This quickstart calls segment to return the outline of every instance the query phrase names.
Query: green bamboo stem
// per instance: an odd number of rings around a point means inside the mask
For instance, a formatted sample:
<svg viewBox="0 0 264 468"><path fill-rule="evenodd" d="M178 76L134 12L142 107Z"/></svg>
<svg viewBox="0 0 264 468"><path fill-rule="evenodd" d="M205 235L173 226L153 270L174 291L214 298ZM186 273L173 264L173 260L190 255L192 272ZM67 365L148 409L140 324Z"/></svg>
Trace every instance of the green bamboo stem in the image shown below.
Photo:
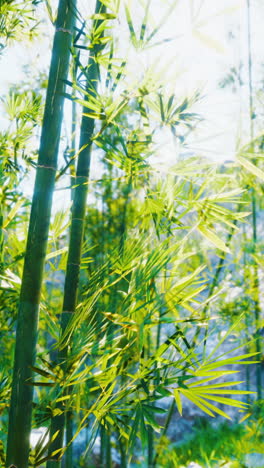
<svg viewBox="0 0 264 468"><path fill-rule="evenodd" d="M110 434L108 434L106 429L102 424L100 432L101 443L100 448L100 467L105 467L110 468L112 467L112 463L111 446Z"/></svg>
<svg viewBox="0 0 264 468"><path fill-rule="evenodd" d="M74 434L73 427L73 411L69 410L66 414L66 443L67 449L65 455L65 468L72 468L73 466L73 446L71 442Z"/></svg>
<svg viewBox="0 0 264 468"><path fill-rule="evenodd" d="M124 447L124 442L120 437L119 442L119 447L121 459L120 460L120 468L127 468L127 456L126 451Z"/></svg>
<svg viewBox="0 0 264 468"><path fill-rule="evenodd" d="M52 198L54 187L63 111L63 94L68 73L72 33L75 15L75 0L60 0L53 45L46 100L43 122L34 190L30 219L20 298L16 337L15 357L14 361L12 391L10 407L8 437L6 462L8 467L12 464L20 468L28 468L29 444L29 438L31 430L31 422L33 391L32 385L27 385L32 379L32 371L31 366L34 364L36 349L38 318L40 295L47 244L51 212Z"/></svg>
<svg viewBox="0 0 264 468"><path fill-rule="evenodd" d="M77 119L77 105L75 99L76 95L76 91L77 90L73 89L72 97L73 97L72 103L71 124L71 150L70 155L71 159L70 170L70 175L71 195L71 199L73 202L74 198L74 194L75 174L75 165L76 145L76 141ZM77 71L77 66L75 62L73 56L72 74L72 78L74 83L76 81Z"/></svg>
<svg viewBox="0 0 264 468"><path fill-rule="evenodd" d="M155 466L155 460L157 456L154 451L154 431L152 427L149 427L148 436L148 467L150 468L154 468ZM159 322L157 328L156 351L157 350L158 350L160 346L161 331L162 325L159 320ZM159 317L161 318L161 310L159 313ZM155 363L155 367L157 370L157 366ZM154 390L154 394L155 396L155 392Z"/></svg>
<svg viewBox="0 0 264 468"><path fill-rule="evenodd" d="M161 439L165 436L169 427L173 414L175 407L175 399L173 399L172 403L169 410L165 424L160 438ZM153 464L152 467L155 468L156 466L159 455L159 449L161 445L160 442L159 445L157 447L156 453L153 460Z"/></svg>
<svg viewBox="0 0 264 468"><path fill-rule="evenodd" d="M251 32L251 4L250 0L247 0L247 16L248 20L247 24L248 54L248 74L249 96L250 134L251 143L254 138L253 104L253 91L252 68L252 55ZM253 265L253 298L254 308L255 328L256 348L256 352L261 353L261 338L259 330L260 324L260 314L259 291L258 265L253 257L254 264ZM253 256L256 252L258 238L257 233L257 219L256 215L257 211L256 206L256 195L254 187L252 187L251 192L252 220L253 240ZM262 389L261 366L261 362L256 364L256 378L257 394L258 400L262 400ZM253 142L251 147L254 149Z"/></svg>
<svg viewBox="0 0 264 468"><path fill-rule="evenodd" d="M127 230L127 213L129 202L130 197L132 192L132 176L130 176L128 182L128 183L125 189L124 194L125 201L124 202L124 207L121 221L120 232L119 254L122 256L124 252L124 248Z"/></svg>
<svg viewBox="0 0 264 468"><path fill-rule="evenodd" d="M81 253L86 207L90 166L92 139L95 122L93 118L82 115L79 149L80 147L75 183L75 190L72 214L70 238L69 251L67 265L64 294L64 300L62 316L62 332L66 327L71 315L75 310L77 299L79 277L81 258ZM98 77L98 66L95 59L101 47L95 44L91 50L87 70L88 68L89 78L87 82L85 100L89 103L89 96L95 96L97 87ZM104 8L99 0L97 0L96 9L96 13L103 10ZM82 112L85 113L89 112L86 106Z"/></svg>
<svg viewBox="0 0 264 468"><path fill-rule="evenodd" d="M74 196L71 221L69 249L67 263L64 291L63 310L61 316L61 330L62 336L70 320L76 309L82 248L88 186L90 167L92 140L95 123L94 119L85 115L89 110L86 106L83 110L80 133L79 152L75 182ZM58 435L49 447L49 453L50 459L47 464L47 468L61 468L61 453L59 452L53 456L53 452L59 450L63 447L63 439L65 424L65 414L62 407L62 414L52 418L50 433L51 438L57 431ZM85 99L89 104L89 97L96 95L98 80L98 65L96 62L96 56L101 49L101 45L95 44L91 49L87 68L88 74ZM59 350L58 359L66 372L66 364L69 348L66 346ZM95 14L105 11L105 6L98 0L96 1ZM102 20L95 20L94 27L98 27Z"/></svg>
<svg viewBox="0 0 264 468"><path fill-rule="evenodd" d="M261 337L259 329L260 327L260 313L259 290L258 265L254 259L253 272L253 300L254 306L255 328L256 347L256 351L261 357L261 349L262 351L261 342ZM257 227L256 216L256 200L254 190L252 193L252 207L253 229L253 252L256 253L257 235L257 230L256 232ZM257 367L256 372L256 376L257 394L258 400L262 400L262 379L261 375L262 371L261 366L261 362L256 364Z"/></svg>
<svg viewBox="0 0 264 468"><path fill-rule="evenodd" d="M106 433L106 464L103 466L107 467L112 468L112 460L111 445L111 441L110 434L108 433Z"/></svg>
<svg viewBox="0 0 264 468"><path fill-rule="evenodd" d="M124 205L121 218L120 229L118 233L119 239L119 243L118 248L120 257L122 257L124 253L124 249L127 230L127 210L129 202L129 198L132 190L132 177L130 177L127 185L124 192ZM112 466L111 453L111 441L110 434L107 433L104 427L102 427L101 436L101 466ZM131 272L127 276L126 281L120 283L116 289L115 293L111 297L111 310L115 311L117 308L118 294L117 289L122 288L127 291L131 277ZM125 442L119 432L118 437L120 451L121 463L121 468L126 468L127 464L127 456L124 447ZM115 328L115 324L109 323L107 333L109 338L113 333ZM108 364L109 368L111 365L111 359ZM110 221L108 225L109 227L111 226ZM111 214L110 217L111 220Z"/></svg>
<svg viewBox="0 0 264 468"><path fill-rule="evenodd" d="M75 99L76 95L75 89L73 89L73 93L72 95L73 99L72 103L71 124L71 146L70 157L71 159L70 170L71 200L74 200L75 169L76 142L77 116L77 107ZM65 455L65 468L73 468L73 447L71 442L73 437L74 432L73 427L73 412L70 408L66 414L66 447L67 447ZM76 80L77 70L77 66L73 56L72 61L72 78L74 83ZM69 386L68 392L70 395L71 389Z"/></svg>
<svg viewBox="0 0 264 468"><path fill-rule="evenodd" d="M245 250L246 242L246 237L245 226L243 226L243 247L244 245L243 254L243 262L244 272L243 276L244 284L247 285L247 275L246 271L247 261L246 248ZM248 364L245 368L246 386L246 391L250 391L251 389L250 376L250 370ZM246 310L245 319L245 338L246 344L249 340L248 332L249 328L249 321L248 310ZM250 397L249 393L246 397L246 401L249 405L250 401ZM246 349L246 353L250 353L248 349Z"/></svg>
<svg viewBox="0 0 264 468"><path fill-rule="evenodd" d="M1 199L0 206L0 274L3 274L4 266L4 238L3 221L2 202L2 200ZM0 279L0 286L1 284L1 277Z"/></svg>
<svg viewBox="0 0 264 468"><path fill-rule="evenodd" d="M100 466L102 467L104 466L105 456L105 429L103 425L101 425L100 430Z"/></svg>
<svg viewBox="0 0 264 468"><path fill-rule="evenodd" d="M132 183L132 174L129 178L128 183L124 191L124 205L123 210L120 227L120 231L119 250L120 257L123 257L125 244L127 233L127 215L130 197L131 196L133 184ZM121 461L121 468L127 468L127 454L125 448L126 442L119 432L118 436L119 438L120 455ZM123 290L127 292L128 291L132 275L130 272L126 277L122 288L122 281L119 287ZM116 301L118 296L117 291L114 295L112 310L115 311L116 307ZM122 385L124 384L124 380L122 377Z"/></svg>

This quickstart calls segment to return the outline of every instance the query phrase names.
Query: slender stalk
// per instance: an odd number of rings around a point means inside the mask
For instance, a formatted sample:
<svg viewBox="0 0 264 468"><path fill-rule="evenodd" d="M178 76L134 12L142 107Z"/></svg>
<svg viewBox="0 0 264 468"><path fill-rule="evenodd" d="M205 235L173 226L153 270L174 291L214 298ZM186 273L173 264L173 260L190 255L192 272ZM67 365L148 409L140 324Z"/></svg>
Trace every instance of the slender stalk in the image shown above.
<svg viewBox="0 0 264 468"><path fill-rule="evenodd" d="M249 115L250 137L253 141L254 133L253 110L253 91L252 70L252 54L251 33L251 5L250 0L247 0L247 30L248 52L248 76L249 96L248 94L249 100Z"/></svg>
<svg viewBox="0 0 264 468"><path fill-rule="evenodd" d="M28 468L29 444L29 438L31 430L31 422L33 391L32 385L27 385L32 379L32 371L31 366L34 364L36 349L39 303L48 236L51 212L52 198L54 188L63 111L63 93L68 73L72 33L75 15L75 0L60 0L59 5L52 54L43 122L34 190L30 219L20 298L16 336L16 342L10 410L6 462L8 467L12 464L20 468Z"/></svg>
<svg viewBox="0 0 264 468"><path fill-rule="evenodd" d="M63 311L61 317L61 331L63 335L70 320L76 309L82 248L87 196L91 154L92 139L95 123L94 119L85 115L88 111L87 107L83 107L83 113L80 132L79 152L75 182L74 197L72 211L69 248L64 289ZM49 451L50 459L47 464L47 468L61 468L61 454L60 450L63 446L63 439L65 424L65 415L62 407L62 414L53 418L51 424L50 436L53 437L56 432L57 436L50 446ZM89 103L89 98L96 95L98 80L98 65L95 58L101 49L101 45L97 44L92 45L87 68L88 72L85 100ZM66 346L59 350L58 359L66 372L66 364L69 348ZM105 6L98 0L96 1L95 14L105 11ZM95 20L94 25L94 29L99 26L102 20ZM54 451L59 451L53 456Z"/></svg>
<svg viewBox="0 0 264 468"><path fill-rule="evenodd" d="M73 427L73 411L69 410L66 414L66 444L67 448L65 456L65 468L72 468L73 466L73 447L71 442L74 434Z"/></svg>
<svg viewBox="0 0 264 468"><path fill-rule="evenodd" d="M154 447L154 432L153 428L149 426L148 429L148 468L153 468Z"/></svg>
<svg viewBox="0 0 264 468"><path fill-rule="evenodd" d="M160 445L160 440L158 443L156 451L154 448L154 430L150 426L148 436L148 460L149 468L155 468L158 456L158 452ZM174 410L175 404L175 400L173 399L172 403L169 409L168 416L165 423L161 437L165 435L167 430ZM156 348L156 352L160 346L162 326L161 319L162 309L159 312L159 322L157 327ZM166 263L165 274L165 278L167 278L168 266ZM181 327L176 326L177 331L179 331ZM157 363L155 363L155 369L157 369ZM169 241L169 234L168 232L167 237ZM153 285L155 289L155 281ZM155 390L153 394L155 396ZM158 382L155 383L158 385ZM169 243L168 246L169 249Z"/></svg>
<svg viewBox="0 0 264 468"><path fill-rule="evenodd" d="M124 442L120 437L119 442L120 458L121 456L120 463L120 468L127 468L127 456L126 451L124 446Z"/></svg>
<svg viewBox="0 0 264 468"><path fill-rule="evenodd" d="M75 99L76 93L74 87L72 96L73 98L72 102L71 125L71 145L70 156L71 160L70 169L71 200L74 201L75 168L76 142L76 137L77 121L76 123L77 115L77 107ZM66 414L66 445L67 447L65 455L65 468L73 468L73 447L71 442L73 437L74 432L73 427L73 412L70 408ZM72 61L72 78L74 83L76 81L77 71L77 66L73 56ZM66 393L70 394L72 390L70 386Z"/></svg>
<svg viewBox="0 0 264 468"><path fill-rule="evenodd" d="M252 187L251 192L252 219L253 241L253 296L254 309L255 327L256 349L257 353L261 353L261 338L259 330L260 324L260 312L259 293L259 289L258 266L254 258L256 251L258 238L257 235L257 206L256 195L254 187ZM253 90L252 67L252 54L251 31L251 4L250 0L247 0L247 15L248 21L247 25L248 51L248 75L249 95L250 137L252 143L254 138L253 103ZM256 376L257 394L258 400L262 400L262 395L261 362L256 364L257 367L256 372ZM252 150L254 150L253 142L252 144Z"/></svg>
<svg viewBox="0 0 264 468"><path fill-rule="evenodd" d="M171 421L175 407L175 399L173 399L172 403L169 410L165 423L162 433L160 437L160 441L166 434ZM159 449L161 445L161 443L159 443L156 450L156 453L153 460L153 468L155 468L158 460L159 454Z"/></svg>
<svg viewBox="0 0 264 468"><path fill-rule="evenodd" d="M106 462L104 466L107 467L112 468L112 460L111 443L111 438L109 433L106 433Z"/></svg>
<svg viewBox="0 0 264 468"><path fill-rule="evenodd" d="M72 102L71 125L71 150L70 155L71 159L70 170L71 200L73 201L74 197L74 187L73 189L75 182L75 165L76 145L76 141L77 119L77 105L75 99L76 95L76 91L73 87L73 91L72 95L73 99ZM72 73L72 77L74 83L76 81L77 71L77 65L73 56Z"/></svg>
<svg viewBox="0 0 264 468"><path fill-rule="evenodd" d="M105 461L105 438L106 434L105 429L103 425L101 425L100 430L100 466L102 466L103 468Z"/></svg>
<svg viewBox="0 0 264 468"><path fill-rule="evenodd" d="M86 208L86 203L87 197L90 166L92 139L95 122L93 118L82 115L79 149L80 147L76 174L74 199L72 213L70 241L65 283L63 308L62 317L62 331L64 331L71 315L75 310L76 306L81 258L81 251ZM98 65L96 62L96 57L101 47L95 44L91 50L87 69L89 76L86 87L87 94L84 99L89 103L89 96L95 96L98 82ZM96 14L106 8L97 0L96 7ZM87 113L87 106L83 110L83 114ZM98 26L99 20L94 23Z"/></svg>
<svg viewBox="0 0 264 468"><path fill-rule="evenodd" d="M117 234L119 238L119 243L118 248L120 257L122 258L124 254L124 250L126 237L127 233L127 213L129 202L130 197L132 190L132 176L130 176L127 185L124 190L124 203L119 230ZM101 466L112 466L111 451L111 437L109 433L102 427L101 438L101 450L102 456L105 454L104 460ZM125 441L119 432L118 437L120 450L121 466L122 468L126 468L127 464L127 457L125 447ZM131 272L127 276L125 281L120 283L117 287L127 292L128 291L131 278ZM118 293L117 289L113 295L112 293L111 302L111 310L116 311L118 307ZM108 330L108 335L110 338L114 331L115 325L109 323ZM109 229L111 225L111 214L110 212ZM108 363L109 368L111 365L111 359Z"/></svg>
<svg viewBox="0 0 264 468"><path fill-rule="evenodd" d="M101 441L100 450L100 467L107 467L112 468L112 464L111 443L110 436L108 433L106 429L103 425L101 425L100 434Z"/></svg>
<svg viewBox="0 0 264 468"><path fill-rule="evenodd" d="M246 244L246 235L245 226L243 226L243 265L244 269L243 280L245 285L247 285L248 281L247 268L248 261L247 263ZM245 338L246 344L249 340L249 322L248 307L246 308L245 321ZM249 366L245 366L246 387L246 391L250 391L251 390L250 379L250 371ZM247 395L246 400L246 401L249 405L250 402L250 395ZM250 352L246 347L246 353Z"/></svg>
<svg viewBox="0 0 264 468"><path fill-rule="evenodd" d="M2 205L2 201L1 199L0 206L0 274L2 274L4 269L4 253L3 255L4 249L4 239L3 222L3 218ZM1 278L0 280L0 286L1 284Z"/></svg>

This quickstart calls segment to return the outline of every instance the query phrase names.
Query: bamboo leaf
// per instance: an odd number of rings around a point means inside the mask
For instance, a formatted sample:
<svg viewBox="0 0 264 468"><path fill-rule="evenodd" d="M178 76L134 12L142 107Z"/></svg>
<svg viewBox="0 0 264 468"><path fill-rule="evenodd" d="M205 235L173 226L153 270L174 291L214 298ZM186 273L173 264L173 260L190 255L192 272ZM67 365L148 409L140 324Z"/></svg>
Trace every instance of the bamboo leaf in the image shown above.
<svg viewBox="0 0 264 468"><path fill-rule="evenodd" d="M209 400L212 400L217 402L223 404L240 408L244 409L245 408L249 405L241 401L225 397L215 396L217 395L211 396L207 394L206 395L200 394L205 398Z"/></svg>
<svg viewBox="0 0 264 468"><path fill-rule="evenodd" d="M50 0L45 0L45 2L47 10L48 15L51 22L53 25L55 22L55 15L53 13L51 4Z"/></svg>
<svg viewBox="0 0 264 468"><path fill-rule="evenodd" d="M148 434L147 429L145 423L143 414L141 414L140 421L140 439L144 448L146 448L148 440Z"/></svg>
<svg viewBox="0 0 264 468"><path fill-rule="evenodd" d="M175 391L173 391L176 404L179 412L182 417L182 404L180 394L180 390L176 389L173 390Z"/></svg>
<svg viewBox="0 0 264 468"><path fill-rule="evenodd" d="M144 38L146 31L147 24L149 11L151 0L148 0L145 10L145 12L141 27L140 32L140 42L143 43Z"/></svg>
<svg viewBox="0 0 264 468"><path fill-rule="evenodd" d="M131 37L132 44L136 47L137 47L137 39L133 24L133 23L128 6L126 4L125 6L125 12L128 25Z"/></svg>
<svg viewBox="0 0 264 468"><path fill-rule="evenodd" d="M115 19L117 18L116 14L110 13L96 13L98 14L93 14L91 17L92 20L108 20Z"/></svg>
<svg viewBox="0 0 264 468"><path fill-rule="evenodd" d="M205 372L210 371L219 367L226 366L224 365L243 364L251 364L260 362L258 361L241 361L235 358L231 358L224 360L213 363L200 368L205 371Z"/></svg>
<svg viewBox="0 0 264 468"><path fill-rule="evenodd" d="M137 434L138 429L140 420L141 420L141 413L139 405L137 405L135 413L135 416L133 421L129 438L129 442L130 446L134 446L135 441Z"/></svg>
<svg viewBox="0 0 264 468"><path fill-rule="evenodd" d="M46 371L44 371L44 370L34 366L31 366L32 370L41 375L47 378L51 378L50 379L55 381L57 380L56 376L55 376L52 374Z"/></svg>
<svg viewBox="0 0 264 468"><path fill-rule="evenodd" d="M193 35L198 39L209 47L213 49L219 53L224 54L226 51L222 44L218 42L218 41L202 32L197 29L194 29L193 31Z"/></svg>
<svg viewBox="0 0 264 468"><path fill-rule="evenodd" d="M48 255L47 253L46 260L49 260L53 258L63 254L67 252L68 251L68 247L64 247L62 248L57 250L49 253Z"/></svg>
<svg viewBox="0 0 264 468"><path fill-rule="evenodd" d="M205 227L206 226L199 225L197 228L202 235L208 240L216 247L221 250L227 253L230 253L230 249L226 245L213 231Z"/></svg>
<svg viewBox="0 0 264 468"><path fill-rule="evenodd" d="M250 412L246 413L239 421L239 424L243 422L251 416L251 413Z"/></svg>
<svg viewBox="0 0 264 468"><path fill-rule="evenodd" d="M147 41L150 42L153 37L157 34L166 21L167 19L172 13L176 6L179 1L180 0L174 0L168 9L162 17L160 21L147 38Z"/></svg>
<svg viewBox="0 0 264 468"><path fill-rule="evenodd" d="M252 174L264 181L264 172L260 169L254 164L249 161L245 158L241 156L240 155L237 159L240 165L242 166L248 171Z"/></svg>
<svg viewBox="0 0 264 468"><path fill-rule="evenodd" d="M154 418L152 413L146 405L142 405L142 408L144 417L146 420L154 430L158 432L160 431L160 427L159 425Z"/></svg>
<svg viewBox="0 0 264 468"><path fill-rule="evenodd" d="M203 386L197 386L197 381L196 383L194 383L188 384L188 387L191 387L195 389L200 389L202 392L202 389L208 389L224 387L230 387L231 383L232 385L232 386L241 384L244 381L235 381L233 382L226 382L209 385ZM200 384L201 382L200 380L198 383ZM205 380L206 382L206 379Z"/></svg>
<svg viewBox="0 0 264 468"><path fill-rule="evenodd" d="M3 228L6 228L8 225L10 223L17 213L22 205L23 205L24 201L25 200L21 199L16 202L16 203L10 211L7 217L4 221L3 224Z"/></svg>
<svg viewBox="0 0 264 468"><path fill-rule="evenodd" d="M230 390L226 390L210 389L212 390L208 389L203 390L202 386L201 388L201 392L200 393L198 389L197 392L198 393L209 394L222 395L220 394L239 395L249 394L253 394L256 392L250 391ZM196 390L194 390L194 393L196 393ZM193 392L193 387L192 390Z"/></svg>
<svg viewBox="0 0 264 468"><path fill-rule="evenodd" d="M231 417L225 412L219 408L217 406L213 405L206 400L205 399L205 398L198 397L199 401L202 401L204 405L210 409L211 409L218 414L226 418L227 419L231 420ZM215 399L214 402L218 400L216 399Z"/></svg>
<svg viewBox="0 0 264 468"><path fill-rule="evenodd" d="M193 395L190 391L186 390L180 389L181 393L188 399L191 401L197 406L204 412L211 416L211 417L215 417L215 415L209 410L201 399Z"/></svg>

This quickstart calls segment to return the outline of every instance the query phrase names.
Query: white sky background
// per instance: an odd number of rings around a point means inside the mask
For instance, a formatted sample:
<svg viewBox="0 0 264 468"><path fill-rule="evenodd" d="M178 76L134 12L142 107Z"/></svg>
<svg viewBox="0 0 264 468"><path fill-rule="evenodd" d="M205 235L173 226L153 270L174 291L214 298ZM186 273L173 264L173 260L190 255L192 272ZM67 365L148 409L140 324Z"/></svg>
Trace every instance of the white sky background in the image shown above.
<svg viewBox="0 0 264 468"><path fill-rule="evenodd" d="M206 119L199 125L199 129L190 136L188 151L220 160L233 159L236 147L240 137L244 143L249 133L247 66L247 23L246 0L178 0L176 7L161 30L157 39L176 38L164 45L136 54L126 41L120 41L123 50L130 53L130 70L141 75L151 63L158 69L164 67L164 77L170 88L182 100L183 96L190 95L198 88L202 89L203 99L194 109ZM31 46L16 45L5 50L1 59L0 84L3 96L11 84L19 83L24 76L23 67L27 63L34 76L41 70L49 70L50 52L47 44L52 42L53 26L46 22L43 26L47 37L42 43L38 40ZM264 63L263 33L264 15L264 8L261 8L261 0L251 0L252 25L253 79L254 84L261 79L257 63ZM231 89L219 89L218 83L229 71L232 66L237 66L240 61L245 64L243 75L245 83L241 88L239 93L232 93ZM162 146L154 161L175 163L180 149L176 147L168 132L159 135ZM151 15L153 24L157 24L167 9L168 0L151 0ZM87 17L93 13L94 2L79 0L79 6L83 15ZM68 203L68 193L58 191L56 197L61 204ZM143 10L133 10L133 21L141 23ZM120 27L120 39L127 35L127 26L124 21ZM91 175L98 179L98 167L93 161ZM45 12L44 4L39 7L39 11ZM227 35L232 32L234 39L230 40ZM70 111L70 103L66 101L66 109ZM139 3L131 1L132 9ZM0 119L0 125L4 127L4 119ZM32 189L29 185L27 191Z"/></svg>

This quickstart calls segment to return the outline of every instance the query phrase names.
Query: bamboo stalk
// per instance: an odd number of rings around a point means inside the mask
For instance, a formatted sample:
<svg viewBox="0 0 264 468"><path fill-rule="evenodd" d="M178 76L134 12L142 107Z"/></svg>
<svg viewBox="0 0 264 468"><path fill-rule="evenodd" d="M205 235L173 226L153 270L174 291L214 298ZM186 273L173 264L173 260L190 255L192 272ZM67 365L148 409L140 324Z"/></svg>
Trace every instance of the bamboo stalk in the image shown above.
<svg viewBox="0 0 264 468"><path fill-rule="evenodd" d="M21 290L18 316L12 390L10 409L6 462L8 467L13 464L21 468L28 468L29 438L31 430L31 422L33 391L33 387L27 383L32 380L32 371L31 367L34 363L36 348L39 306L44 264L46 252L51 212L52 198L54 188L63 110L63 94L65 85L63 80L67 79L69 65L70 51L75 14L75 0L60 0L59 3L49 76L39 153L29 227Z"/></svg>
<svg viewBox="0 0 264 468"><path fill-rule="evenodd" d="M0 206L0 274L3 274L4 268L4 238L3 221L2 202L2 200L1 199ZM0 286L1 284L1 278L0 280Z"/></svg>
<svg viewBox="0 0 264 468"><path fill-rule="evenodd" d="M126 237L127 233L127 213L129 202L130 197L132 190L132 176L130 176L127 185L124 190L124 204L121 216L121 222L119 227L119 231L115 234L119 236L119 243L118 248L120 257L122 258L124 254L124 250ZM101 466L106 466L110 468L112 466L111 449L111 437L104 427L102 427L101 436ZM131 278L131 272L126 276L126 280L123 282L121 281L115 291L111 298L110 307L113 312L117 310L118 293L117 289L119 288L127 292L128 291ZM118 443L120 451L121 467L126 468L127 464L127 456L125 448L125 443L124 439L119 432L117 428L118 438ZM115 328L114 324L109 323L107 333L110 338L113 333ZM110 220L108 225L110 229L111 223L111 212L110 214ZM111 368L111 358L107 365Z"/></svg>
<svg viewBox="0 0 264 468"><path fill-rule="evenodd" d="M162 433L160 437L160 441L162 440L162 439L166 434L170 424L173 414L176 405L175 403L175 399L173 399L172 403L169 409L169 410L165 423ZM153 461L153 468L155 468L158 460L159 454L159 450L161 446L161 441L160 443L159 441Z"/></svg>
<svg viewBox="0 0 264 468"><path fill-rule="evenodd" d="M248 77L249 95L250 137L252 143L254 136L253 106L253 90L252 67L252 54L251 31L251 4L250 0L247 0L247 20L248 18L247 27L248 51ZM259 287L258 266L253 256L253 297L254 308L255 328L256 348L256 352L261 353L261 337L259 329L260 325L260 314L259 291ZM257 232L257 220L256 195L254 187L252 187L251 192L252 220L253 240L253 255L256 253L258 239ZM257 396L258 400L262 400L262 389L261 366L261 362L256 364L256 376ZM251 148L254 149L253 143Z"/></svg>
<svg viewBox="0 0 264 468"><path fill-rule="evenodd" d="M72 96L73 98L72 102L71 123L71 149L70 156L71 160L70 169L70 175L71 195L71 199L73 202L74 198L74 194L75 174L75 165L76 145L76 141L77 119L77 105L75 99L76 95L76 91L74 88ZM72 77L74 83L76 81L77 71L77 65L73 56L72 73Z"/></svg>
<svg viewBox="0 0 264 468"><path fill-rule="evenodd" d="M73 427L73 411L69 410L66 414L66 444L67 448L65 456L65 468L72 468L73 466L73 449L72 444L71 442L74 434Z"/></svg>
<svg viewBox="0 0 264 468"><path fill-rule="evenodd" d="M243 278L244 284L247 285L248 278L247 277L247 270L246 270L248 262L247 263L246 246L246 237L245 226L243 226L243 269L244 267ZM246 344L250 339L249 334L249 318L248 309L246 309L245 320L245 340ZM250 370L248 364L245 368L246 386L246 391L250 391L251 389L250 374ZM250 396L249 393L246 397L246 401L249 405L250 403ZM246 353L249 353L248 347L246 347Z"/></svg>
<svg viewBox="0 0 264 468"><path fill-rule="evenodd" d="M71 142L70 157L71 161L70 168L70 176L71 196L71 200L74 200L75 169L76 142L77 116L77 107L75 99L76 95L75 89L73 89L72 99L71 126ZM73 425L73 419L74 415L72 410L70 408L66 414L66 445L67 447L65 457L65 468L73 468L73 448L71 442L74 434ZM72 57L72 78L74 83L76 81L77 71L77 67L75 57ZM71 392L70 386L67 391L69 395Z"/></svg>
<svg viewBox="0 0 264 468"><path fill-rule="evenodd" d="M83 112L80 133L79 152L75 182L74 196L71 221L69 249L67 263L64 290L63 310L61 316L61 331L63 335L70 320L76 309L82 248L88 186L90 167L92 140L95 123L95 119L85 115L88 111L87 107L83 107ZM50 437L52 438L57 431L58 435L49 447L49 453L50 459L47 464L47 468L61 468L61 452L58 452L63 446L63 439L65 424L65 415L62 408L62 414L53 418L51 424ZM96 61L96 56L101 49L101 44L94 44L91 49L87 68L88 74L85 99L89 104L89 97L96 95L98 80L98 65ZM65 372L67 359L69 348L65 346L64 348L59 350L58 360L62 365ZM96 1L95 14L105 12L105 6L98 0ZM103 20L95 20L94 24L94 28L98 27ZM52 453L55 451L58 451L53 457Z"/></svg>

